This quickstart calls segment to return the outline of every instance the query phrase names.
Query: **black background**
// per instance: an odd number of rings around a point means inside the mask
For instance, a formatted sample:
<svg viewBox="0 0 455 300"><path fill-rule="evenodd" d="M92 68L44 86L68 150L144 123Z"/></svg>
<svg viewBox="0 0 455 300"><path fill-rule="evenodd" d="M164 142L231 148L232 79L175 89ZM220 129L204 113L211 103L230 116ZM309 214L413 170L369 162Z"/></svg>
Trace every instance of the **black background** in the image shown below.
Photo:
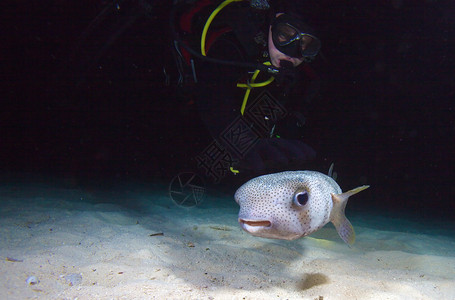
<svg viewBox="0 0 455 300"><path fill-rule="evenodd" d="M156 181L168 182L179 171L194 167L194 157L204 149L211 140L185 96L180 95L173 85L164 86L163 66L174 76L168 29L169 6L161 1L152 2L151 15L136 13L137 1L120 2L120 9L101 17L104 8L115 5L109 1L44 1L8 1L1 10L1 58L0 165L4 181L19 174L31 174L63 178L67 184L75 186L96 182L100 179ZM312 106L306 127L307 142L318 151L318 159L307 167L324 172L333 161L339 174L339 183L344 190L365 183L372 185L358 205L388 213L410 213L417 217L453 217L455 208L454 160L454 101L455 5L449 1L320 1L326 12L322 54L314 66L323 79L321 95ZM228 176L220 185L233 192L238 185L248 178Z"/></svg>

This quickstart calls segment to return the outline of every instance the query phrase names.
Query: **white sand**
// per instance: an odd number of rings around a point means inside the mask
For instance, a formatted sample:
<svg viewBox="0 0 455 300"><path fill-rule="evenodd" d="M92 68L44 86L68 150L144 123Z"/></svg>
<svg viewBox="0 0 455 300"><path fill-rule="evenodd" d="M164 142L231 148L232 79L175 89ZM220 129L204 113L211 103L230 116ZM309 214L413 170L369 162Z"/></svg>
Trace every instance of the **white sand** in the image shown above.
<svg viewBox="0 0 455 300"><path fill-rule="evenodd" d="M367 223L352 221L357 232L357 241L353 248L346 247L330 224L312 236L294 241L271 240L254 237L242 231L236 222L238 209L235 202L215 197L208 198L199 208L185 209L175 206L166 195L165 189L155 192L145 191L100 193L74 190L23 187L17 186L1 188L0 233L0 294L2 299L230 299L455 299L455 239L440 235L429 235L402 232L378 230L381 226L367 228L376 221L388 225L386 219L371 220ZM32 285L25 281L34 275L40 282ZM162 236L149 235L163 232ZM69 284L72 275L74 284Z"/></svg>

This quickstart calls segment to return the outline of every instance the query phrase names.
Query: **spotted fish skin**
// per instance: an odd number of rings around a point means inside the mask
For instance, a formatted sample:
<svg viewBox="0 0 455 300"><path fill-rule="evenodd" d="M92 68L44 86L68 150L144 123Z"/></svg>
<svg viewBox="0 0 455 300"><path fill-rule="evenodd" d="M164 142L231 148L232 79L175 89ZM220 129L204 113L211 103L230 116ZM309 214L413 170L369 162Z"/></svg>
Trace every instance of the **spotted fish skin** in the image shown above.
<svg viewBox="0 0 455 300"><path fill-rule="evenodd" d="M334 224L341 238L349 245L354 244L355 234L351 224L344 214L346 204L349 197L369 187L362 186L344 193L339 186L331 177L316 171L288 171L279 173L265 175L254 178L242 185L235 193L235 201L240 205L239 222L243 229L254 236L277 239L293 240L310 234L320 229L330 221Z"/></svg>

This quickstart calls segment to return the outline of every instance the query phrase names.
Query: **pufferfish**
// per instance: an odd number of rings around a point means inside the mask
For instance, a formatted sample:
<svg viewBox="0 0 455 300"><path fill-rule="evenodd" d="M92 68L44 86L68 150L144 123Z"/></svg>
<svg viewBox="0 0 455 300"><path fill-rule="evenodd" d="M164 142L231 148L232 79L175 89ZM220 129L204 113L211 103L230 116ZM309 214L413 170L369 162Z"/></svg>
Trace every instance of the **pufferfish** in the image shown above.
<svg viewBox="0 0 455 300"><path fill-rule="evenodd" d="M345 215L345 208L349 197L370 187L366 185L361 186L343 193L339 185L331 177L316 171L288 171L255 177L241 186L235 193L235 200L240 206L238 220L243 230L255 236L274 239L292 240L306 236L320 229L329 222L333 223L341 239L349 245L353 244L355 240L355 232L350 222Z"/></svg>

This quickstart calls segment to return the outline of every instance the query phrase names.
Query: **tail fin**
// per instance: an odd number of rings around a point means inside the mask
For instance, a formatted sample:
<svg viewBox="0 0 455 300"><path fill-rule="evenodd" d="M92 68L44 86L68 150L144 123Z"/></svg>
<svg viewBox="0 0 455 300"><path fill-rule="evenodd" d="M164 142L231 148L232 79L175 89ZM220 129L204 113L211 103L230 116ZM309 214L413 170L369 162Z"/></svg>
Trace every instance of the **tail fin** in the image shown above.
<svg viewBox="0 0 455 300"><path fill-rule="evenodd" d="M364 185L340 194L332 194L333 208L331 215L331 221L334 225L339 235L343 240L343 241L349 245L352 245L355 241L355 233L352 225L345 215L345 208L349 197L366 189L370 186Z"/></svg>

